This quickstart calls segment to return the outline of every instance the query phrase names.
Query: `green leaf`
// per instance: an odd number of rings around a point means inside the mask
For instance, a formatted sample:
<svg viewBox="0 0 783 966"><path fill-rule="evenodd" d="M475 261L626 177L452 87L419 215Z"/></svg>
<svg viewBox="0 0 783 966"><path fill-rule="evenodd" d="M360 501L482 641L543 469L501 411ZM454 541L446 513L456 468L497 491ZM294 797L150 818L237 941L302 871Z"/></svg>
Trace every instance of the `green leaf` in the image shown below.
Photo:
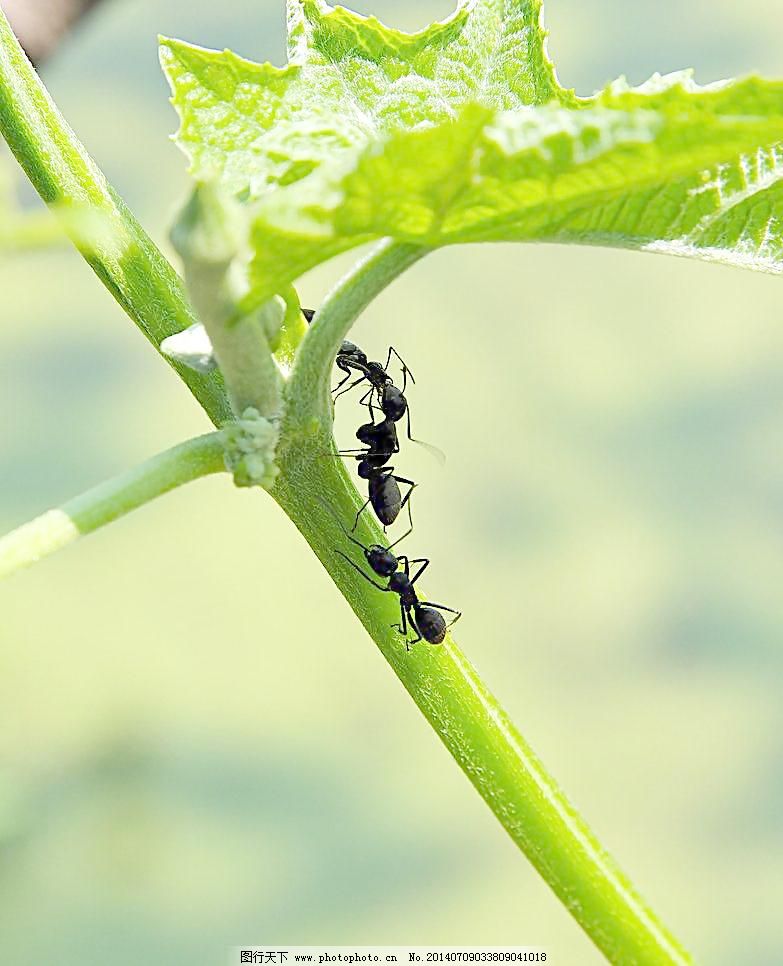
<svg viewBox="0 0 783 966"><path fill-rule="evenodd" d="M339 164L342 154L374 143L393 132L451 121L464 103L478 103L494 109L507 109L559 99L570 103L574 96L558 86L544 50L544 35L539 26L541 4L536 0L491 0L463 3L451 18L412 35L387 28L378 22L315 0L289 0L289 65L284 68L250 62L229 51L216 52L161 37L160 60L173 90L173 101L182 121L177 141L192 160L192 172L201 181L219 174L230 188L256 198L272 187L285 186L307 177L317 166Z"/></svg>
<svg viewBox="0 0 783 966"><path fill-rule="evenodd" d="M783 84L754 78L699 87L687 72L654 78L634 89L620 79L592 98L579 99L559 86L545 51L540 3L523 0L466 0L449 19L410 35L318 0L289 0L289 65L281 69L174 41L161 41L161 57L182 122L178 138L198 178L215 176L250 204L253 214L251 300L264 300L328 257L383 236L428 247L478 240L558 240L679 252L777 271L782 270L778 144L783 137Z"/></svg>

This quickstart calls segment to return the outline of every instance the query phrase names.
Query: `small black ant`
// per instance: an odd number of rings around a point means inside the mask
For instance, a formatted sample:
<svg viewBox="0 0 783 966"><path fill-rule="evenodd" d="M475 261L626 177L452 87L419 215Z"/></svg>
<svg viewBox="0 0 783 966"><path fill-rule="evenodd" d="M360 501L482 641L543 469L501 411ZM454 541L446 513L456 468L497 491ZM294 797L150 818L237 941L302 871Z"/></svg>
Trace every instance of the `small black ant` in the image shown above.
<svg viewBox="0 0 783 966"><path fill-rule="evenodd" d="M339 455L361 454L372 458L376 465L380 466L400 450L395 423L388 418L378 423L367 423L360 426L357 430L355 435L359 441L365 444L366 449L351 449L339 451ZM385 455L387 459L380 459ZM361 455L355 458L360 459Z"/></svg>
<svg viewBox="0 0 783 966"><path fill-rule="evenodd" d="M400 624L392 624L406 640L406 650L423 639L432 644L441 644L445 638L446 632L461 616L461 611L429 601L420 601L413 585L431 563L428 558L409 558L404 555L396 556L391 549L411 532L412 528L387 548L377 544L366 546L346 531L341 525L344 532L355 545L361 548L369 566L377 576L388 578L388 586L383 586L367 574L341 550L334 551L341 556L362 576L381 591L396 593L400 599ZM407 640L408 623L419 636L412 640ZM457 615L447 624L440 610ZM409 576L412 563L421 565L412 578ZM401 563L404 571L398 570Z"/></svg>
<svg viewBox="0 0 783 966"><path fill-rule="evenodd" d="M368 481L368 499L357 513L353 529L356 529L360 515L368 505L372 505L374 512L384 527L392 524L409 500L413 490L417 484L412 480L394 475L394 466L386 466L394 453L400 452L395 425L391 419L387 419L377 424L370 423L360 426L356 434L359 440L366 444L366 448L356 451L351 450L341 451L339 455L344 456L358 454L353 457L358 461L357 472L360 478ZM403 498L401 493L398 483L403 483L411 487Z"/></svg>
<svg viewBox="0 0 783 966"><path fill-rule="evenodd" d="M391 525L397 518L401 510L409 501L412 492L416 485L413 481L394 475L394 466L374 466L369 462L369 458L364 458L359 463L357 470L359 477L368 481L368 499L357 513L354 528L358 525L358 519L367 505L372 505L374 512L384 527ZM403 483L411 487L403 498L398 483Z"/></svg>
<svg viewBox="0 0 783 966"><path fill-rule="evenodd" d="M359 401L361 405L367 405L373 419L373 393L377 398L379 407L386 418L396 422L407 416L407 437L412 440L410 421L410 412L405 393L408 375L415 385L415 380L412 373L396 350L390 345L385 365L369 360L364 352L351 342L344 340L334 362L346 375L333 390L335 400L339 397L364 381L369 382L370 388ZM387 371L393 354L397 357L402 367L403 377L402 389L395 386ZM340 389L355 371L361 372L360 376L344 389Z"/></svg>
<svg viewBox="0 0 783 966"><path fill-rule="evenodd" d="M407 413L407 437L412 440L409 409L405 395L408 376L415 385L415 377L394 347L389 347L385 365L369 360L364 351L350 341L345 340L338 351L334 363L346 374L333 391L335 400L339 397L364 381L370 382L370 388L360 400L360 404L368 406L371 418L374 418L372 399L374 393L377 397L378 405L386 418L397 422ZM402 366L403 380L402 390L395 386L387 371L393 354ZM315 310L301 309L309 324L315 315ZM344 389L340 389L352 376L357 370L361 376Z"/></svg>
<svg viewBox="0 0 783 966"><path fill-rule="evenodd" d="M398 557L379 545L366 548L359 544L363 549L368 562L378 576L388 576L388 585L384 586L365 573L355 562L339 550L335 551L347 561L358 573L379 590L399 594L401 623L390 625L406 638L406 650L423 639L432 644L442 644L447 631L461 616L461 612L449 607L429 601L421 601L418 597L414 585L431 562L426 558L409 558L403 555ZM407 640L408 622L418 635L414 640ZM448 611L457 615L447 624L440 610ZM410 577L410 566L417 563L421 565L414 575ZM397 569L401 562L405 571Z"/></svg>

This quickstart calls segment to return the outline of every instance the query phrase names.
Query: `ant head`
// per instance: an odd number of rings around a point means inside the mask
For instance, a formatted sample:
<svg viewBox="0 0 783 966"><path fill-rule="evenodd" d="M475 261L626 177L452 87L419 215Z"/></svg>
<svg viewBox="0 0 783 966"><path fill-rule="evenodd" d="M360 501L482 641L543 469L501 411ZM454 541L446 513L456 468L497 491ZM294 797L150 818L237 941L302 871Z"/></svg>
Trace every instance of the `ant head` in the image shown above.
<svg viewBox="0 0 783 966"><path fill-rule="evenodd" d="M387 577L394 574L398 566L398 559L390 550L380 545L371 545L365 552L366 558L372 570L380 576Z"/></svg>
<svg viewBox="0 0 783 966"><path fill-rule="evenodd" d="M364 352L357 346L353 343L347 340L344 340L341 345L338 355L350 356L355 360L363 364L367 363L367 358Z"/></svg>
<svg viewBox="0 0 783 966"><path fill-rule="evenodd" d="M396 571L391 574L389 581L389 590L390 590L396 593L401 593L408 588L411 582L404 572Z"/></svg>

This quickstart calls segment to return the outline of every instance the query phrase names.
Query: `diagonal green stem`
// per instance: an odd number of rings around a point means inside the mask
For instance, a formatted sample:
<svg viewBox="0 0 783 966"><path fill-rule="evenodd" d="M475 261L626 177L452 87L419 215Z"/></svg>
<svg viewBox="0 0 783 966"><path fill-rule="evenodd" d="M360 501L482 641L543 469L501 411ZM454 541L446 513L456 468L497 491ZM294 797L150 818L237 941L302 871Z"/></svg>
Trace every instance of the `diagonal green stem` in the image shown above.
<svg viewBox="0 0 783 966"><path fill-rule="evenodd" d="M163 339L191 325L195 320L184 293L181 280L123 202L106 181L100 170L65 122L16 39L7 20L0 9L0 131L43 200L60 210L88 205L96 209L107 228L107 237L87 247L75 237L75 243L105 286L157 349ZM217 425L231 417L219 374L202 375L170 362Z"/></svg>
<svg viewBox="0 0 783 966"><path fill-rule="evenodd" d="M0 579L28 566L66 546L81 536L87 535L173 489L204 476L225 471L223 434L218 431L186 441L159 454L136 467L89 490L58 508L49 511L0 538Z"/></svg>

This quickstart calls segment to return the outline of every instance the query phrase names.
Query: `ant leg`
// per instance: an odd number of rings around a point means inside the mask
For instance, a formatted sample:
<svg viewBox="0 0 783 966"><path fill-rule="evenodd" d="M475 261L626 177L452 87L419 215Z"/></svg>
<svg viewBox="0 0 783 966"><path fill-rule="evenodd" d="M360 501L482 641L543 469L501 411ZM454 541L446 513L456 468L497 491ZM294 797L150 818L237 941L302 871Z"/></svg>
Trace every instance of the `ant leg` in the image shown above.
<svg viewBox="0 0 783 966"><path fill-rule="evenodd" d="M367 547L353 536L351 534L346 528L335 511L324 498L317 494L317 498L339 526L345 536L355 545L366 551Z"/></svg>
<svg viewBox="0 0 783 966"><path fill-rule="evenodd" d="M398 538L390 545L388 549L392 549L403 540L412 533L413 529L412 514L412 504L408 500L407 504L409 519L409 528L402 536Z"/></svg>
<svg viewBox="0 0 783 966"><path fill-rule="evenodd" d="M367 574L353 561L345 554L341 551L335 549L334 552L342 557L362 576L370 583L382 591L387 592L388 588L379 584Z"/></svg>
<svg viewBox="0 0 783 966"><path fill-rule="evenodd" d="M358 511L356 515L354 524L352 528L351 532L355 532L359 522L359 519L362 513L371 502L369 498L362 506Z"/></svg>
<svg viewBox="0 0 783 966"><path fill-rule="evenodd" d="M407 630L406 611L401 601L400 604L400 622L398 623L391 624L390 627L395 628L401 636L407 637Z"/></svg>
<svg viewBox="0 0 783 966"><path fill-rule="evenodd" d="M405 555L400 555L397 557L398 563L402 564L406 576L410 577L410 568L412 564L423 563L424 565L410 582L413 583L424 569L429 565L430 561L426 558L410 558Z"/></svg>
<svg viewBox="0 0 783 966"><path fill-rule="evenodd" d="M422 565L418 570L411 580L411 584L414 584L419 577L420 577L430 564L430 560L426 558L414 558L409 562L414 563L421 563Z"/></svg>
<svg viewBox="0 0 783 966"><path fill-rule="evenodd" d="M393 354L394 354L401 365L403 376L403 384L402 391L404 394L407 383L407 377L410 376L411 382L415 385L415 379L411 371L402 358L393 346L389 346L385 368L387 371Z"/></svg>
<svg viewBox="0 0 783 966"><path fill-rule="evenodd" d="M374 424L374 413L372 403L372 395L374 391L374 387L372 385L369 390L359 399L359 405L367 406L370 412L370 418Z"/></svg>
<svg viewBox="0 0 783 966"><path fill-rule="evenodd" d="M350 370L344 368L345 373L346 373L338 384L331 392L335 392L349 379L350 379L352 374Z"/></svg>
<svg viewBox="0 0 783 966"><path fill-rule="evenodd" d="M407 437L410 441L415 442L421 442L412 437L411 432L411 426L410 407L406 404Z"/></svg>
<svg viewBox="0 0 783 966"><path fill-rule="evenodd" d="M351 390L365 379L364 375L357 379L340 392L336 391L351 377L349 373L332 391L335 400L340 396Z"/></svg>
<svg viewBox="0 0 783 966"><path fill-rule="evenodd" d="M418 484L408 479L396 476L393 478L398 482L400 482L409 485L410 489L401 502L401 508L407 504L414 489Z"/></svg>
<svg viewBox="0 0 783 966"><path fill-rule="evenodd" d="M335 392L350 378L350 374L347 374L342 378L338 384L332 391L333 393Z"/></svg>
<svg viewBox="0 0 783 966"><path fill-rule="evenodd" d="M417 643L422 640L422 635L412 616L409 618L409 622L412 627L416 631L417 637L410 641L406 639L406 651L410 651L411 647Z"/></svg>

